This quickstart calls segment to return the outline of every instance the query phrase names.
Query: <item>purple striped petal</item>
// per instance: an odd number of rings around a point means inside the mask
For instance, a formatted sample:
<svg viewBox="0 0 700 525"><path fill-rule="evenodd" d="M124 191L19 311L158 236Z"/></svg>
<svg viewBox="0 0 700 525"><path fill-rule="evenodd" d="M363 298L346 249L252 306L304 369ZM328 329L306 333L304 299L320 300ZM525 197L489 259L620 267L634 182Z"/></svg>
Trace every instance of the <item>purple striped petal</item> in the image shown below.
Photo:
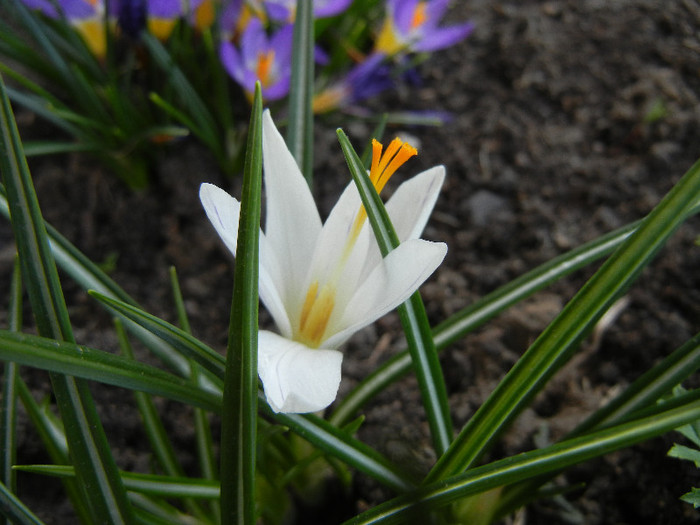
<svg viewBox="0 0 700 525"><path fill-rule="evenodd" d="M316 0L314 3L314 16L317 18L322 18L335 16L343 12L348 8L352 1L353 0Z"/></svg>
<svg viewBox="0 0 700 525"><path fill-rule="evenodd" d="M449 47L466 38L474 30L474 24L470 22L445 28L439 28L424 34L422 38L412 46L415 51L422 52L430 52Z"/></svg>
<svg viewBox="0 0 700 525"><path fill-rule="evenodd" d="M394 24L397 31L404 38L410 34L415 11L418 5L418 0L406 0L396 4L396 5L393 15Z"/></svg>
<svg viewBox="0 0 700 525"><path fill-rule="evenodd" d="M183 5L180 0L147 0L147 11L149 16L152 17L164 19L172 19L180 17L184 14Z"/></svg>

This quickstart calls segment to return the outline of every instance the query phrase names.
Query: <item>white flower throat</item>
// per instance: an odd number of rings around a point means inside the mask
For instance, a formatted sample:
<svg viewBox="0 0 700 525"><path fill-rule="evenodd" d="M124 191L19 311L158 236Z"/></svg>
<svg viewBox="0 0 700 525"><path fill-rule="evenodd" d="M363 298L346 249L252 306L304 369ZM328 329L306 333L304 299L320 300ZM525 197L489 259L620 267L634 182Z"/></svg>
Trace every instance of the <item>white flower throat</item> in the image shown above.
<svg viewBox="0 0 700 525"><path fill-rule="evenodd" d="M343 269L367 218L365 207L361 204L349 233L343 251L334 270L329 278L322 285L317 278L309 286L302 306L298 324L294 329L293 339L313 348L318 348L323 341L327 327L335 306L336 284L343 273ZM405 163L408 159L417 154L417 150L396 137L388 147L386 151L382 156L383 145L376 140L372 141L372 161L370 171L370 179L377 193L381 192L385 185L398 168Z"/></svg>

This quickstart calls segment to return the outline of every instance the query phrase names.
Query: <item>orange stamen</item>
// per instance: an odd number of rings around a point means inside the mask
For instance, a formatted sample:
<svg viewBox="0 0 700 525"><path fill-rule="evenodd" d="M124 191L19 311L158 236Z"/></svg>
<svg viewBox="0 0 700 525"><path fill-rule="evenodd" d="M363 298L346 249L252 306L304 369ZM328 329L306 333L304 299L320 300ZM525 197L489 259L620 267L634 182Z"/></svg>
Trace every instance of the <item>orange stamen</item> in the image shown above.
<svg viewBox="0 0 700 525"><path fill-rule="evenodd" d="M258 62L256 74L261 83L263 87L267 86L270 80L269 78L272 65L274 61L274 50L269 50L267 53L258 53Z"/></svg>
<svg viewBox="0 0 700 525"><path fill-rule="evenodd" d="M418 3L414 12L411 23L411 29L414 29L424 24L427 18L426 9L426 2L423 1Z"/></svg>
<svg viewBox="0 0 700 525"><path fill-rule="evenodd" d="M397 138L392 142L387 150L385 157L390 159L389 165L385 167L379 175L374 185L378 193L380 193L385 185L398 168L404 164L408 159L417 154L417 150L408 144L402 142ZM391 158L390 153L394 154L392 148L396 142L399 148ZM382 163L380 163L381 168Z"/></svg>
<svg viewBox="0 0 700 525"><path fill-rule="evenodd" d="M380 142L375 139L372 139L372 159L371 163L370 174L377 173L380 159L382 154L383 146Z"/></svg>
<svg viewBox="0 0 700 525"><path fill-rule="evenodd" d="M383 145L377 141L373 139L372 146L372 159L370 171L370 179L378 194L380 193L388 181L398 168L417 153L416 149L407 143L403 143L399 138L395 138L390 144L382 156ZM351 241L350 246L359 233L362 226L367 217L365 208L361 205L354 222L350 237Z"/></svg>

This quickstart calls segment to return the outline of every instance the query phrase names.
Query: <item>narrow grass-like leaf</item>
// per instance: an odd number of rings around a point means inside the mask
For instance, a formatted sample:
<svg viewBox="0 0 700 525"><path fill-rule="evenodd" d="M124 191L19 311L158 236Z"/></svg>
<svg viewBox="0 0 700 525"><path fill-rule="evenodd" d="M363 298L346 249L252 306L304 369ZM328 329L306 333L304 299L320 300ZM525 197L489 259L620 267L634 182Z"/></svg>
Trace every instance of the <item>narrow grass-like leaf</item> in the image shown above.
<svg viewBox="0 0 700 525"><path fill-rule="evenodd" d="M54 65L33 46L29 44L27 38L20 36L17 31L18 24L12 16L12 25L6 23L6 19L0 20L0 54L10 60L23 64L27 70L40 72L50 82L59 81ZM10 68L3 65L3 72Z"/></svg>
<svg viewBox="0 0 700 525"><path fill-rule="evenodd" d="M409 495L382 504L346 522L347 525L393 524L404 523L417 508L437 509L461 498L490 490L506 484L524 480L547 472L554 471L621 449L662 434L677 427L700 418L700 401L694 396L681 405L669 410L658 410L652 415L541 449L521 454L472 469L463 474L430 484Z"/></svg>
<svg viewBox="0 0 700 525"><path fill-rule="evenodd" d="M375 450L361 442L337 427L314 415L305 415L274 413L267 405L262 396L260 402L261 410L281 424L286 426L299 435L326 453L343 461L357 470L370 476L389 488L397 492L404 492L415 487L414 479Z"/></svg>
<svg viewBox="0 0 700 525"><path fill-rule="evenodd" d="M635 230L639 223L636 222L587 243L547 262L490 293L474 303L464 308L434 328L433 335L436 346L439 351L468 334L509 307L523 300L556 281L612 252ZM411 358L408 350L403 350L378 368L362 381L338 403L330 419L335 425L342 425L349 421L362 406L384 389L404 375L411 371Z"/></svg>
<svg viewBox="0 0 700 525"><path fill-rule="evenodd" d="M9 358L27 359L27 364L40 367L55 366L56 356L49 353L47 348L45 361L39 361L25 355L44 343L59 353L64 346L72 356L79 356L68 370L71 374L89 379L127 388L139 390L186 402L193 401L193 397L202 397L204 407L216 412L220 411L218 397L206 391L195 392L191 384L160 370L111 354L104 353L104 359L115 364L113 371L104 366L94 366L89 362L99 351L64 343L57 345L53 342L36 336L12 334L12 338L6 339L7 331L0 331L0 349L9 348L14 354L0 356L4 359ZM377 452L340 429L317 417L274 413L265 403L264 394L258 392L260 406L267 416L286 426L327 454L338 458L388 487L400 492L408 490L414 486L405 473ZM33 403L28 412L40 417L41 410L34 402L27 388L20 382L20 394L25 403ZM45 429L46 436L57 435L51 428L50 421L38 426ZM14 346L17 338L25 338L32 341L24 345ZM53 447L59 455L61 448L60 438ZM196 406L201 403L192 402Z"/></svg>
<svg viewBox="0 0 700 525"><path fill-rule="evenodd" d="M58 116L58 109L39 96L22 92L9 87L7 91L12 101L30 110L59 128L75 136L79 137L83 134L83 130L78 126Z"/></svg>
<svg viewBox="0 0 700 525"><path fill-rule="evenodd" d="M495 438L520 412L573 353L578 345L612 304L625 292L634 280L685 219L700 197L700 162L696 162L686 174L643 221L637 229L592 277L530 347L465 426L446 454L440 458L428 477L428 482L443 479L469 468L482 454Z"/></svg>
<svg viewBox="0 0 700 525"><path fill-rule="evenodd" d="M549 285L607 255L620 246L625 239L638 227L641 221L637 221L586 243L543 264L490 293L474 303L464 308L434 328L433 335L436 346L439 352L510 307ZM381 391L411 370L411 359L408 350L403 350L378 368L365 378L338 403L329 419L336 425L345 425L361 407ZM689 217L700 210L696 204L688 213Z"/></svg>
<svg viewBox="0 0 700 525"><path fill-rule="evenodd" d="M222 420L221 441L221 515L223 525L254 525L257 519L255 501L255 471L257 420L258 382L257 378L259 239L262 183L262 97L260 84L256 83L249 129L244 171L237 247L223 398L223 412L227 416Z"/></svg>
<svg viewBox="0 0 700 525"><path fill-rule="evenodd" d="M38 433L44 447L52 461L57 464L69 464L68 447L62 423L53 413L45 402L41 407L36 401L22 378L17 377L17 390L21 401L32 423L33 427ZM71 502L84 502L84 493L79 486L76 480L65 480L64 487ZM89 523L91 518L88 510L85 504L74 505L74 509L81 523Z"/></svg>
<svg viewBox="0 0 700 525"><path fill-rule="evenodd" d="M314 28L313 5L312 0L297 0L296 5L296 15L294 26L292 53L292 68L288 106L289 116L286 140L288 147L310 187L313 187L313 118L312 103L314 87Z"/></svg>
<svg viewBox="0 0 700 525"><path fill-rule="evenodd" d="M169 504L161 498L144 495L144 494L130 491L128 494L130 500L135 507L140 525L192 525L192 517L183 513L181 510Z"/></svg>
<svg viewBox="0 0 700 525"><path fill-rule="evenodd" d="M203 101L188 79L173 60L161 42L154 36L144 31L141 36L141 41L147 48L150 56L168 78L172 87L188 111L188 117L196 123L196 130L202 141L214 151L219 158L223 158L222 146L216 121Z"/></svg>
<svg viewBox="0 0 700 525"><path fill-rule="evenodd" d="M143 392L134 390L134 394L145 432L158 463L165 473L170 476L185 476L182 468L177 459L175 451L151 398ZM125 330L119 320L115 319L116 330L122 352L127 359L134 360L133 350Z"/></svg>
<svg viewBox="0 0 700 525"><path fill-rule="evenodd" d="M89 294L118 315L136 323L150 332L161 338L184 356L195 361L218 378L224 379L225 358L214 350L184 331L144 311L137 307L90 290Z"/></svg>
<svg viewBox="0 0 700 525"><path fill-rule="evenodd" d="M80 285L86 290L95 290L103 295L135 307L137 303L93 262L84 255L50 225L46 224L51 250L58 265ZM191 373L189 360L185 358L167 343L131 320L127 319L124 325L142 342L165 363L185 377L189 377ZM4 187L0 184L0 213L9 218L9 208Z"/></svg>
<svg viewBox="0 0 700 525"><path fill-rule="evenodd" d="M605 406L592 414L567 435L565 439L573 438L606 425L624 421L640 410L652 406L663 396L700 368L700 333L696 335L637 379L622 393ZM518 485L506 488L499 503L499 515L505 515L531 501L536 494L537 488L549 480L557 472L553 472L546 476L532 479Z"/></svg>
<svg viewBox="0 0 700 525"><path fill-rule="evenodd" d="M47 62L59 73L59 78L67 84L63 87L70 88L71 77L69 66L47 36L46 33L47 26L44 24L40 24L32 12L21 2L12 2L13 6L18 16L18 19L48 58Z"/></svg>
<svg viewBox="0 0 700 525"><path fill-rule="evenodd" d="M194 420L198 464L202 475L205 479L216 480L218 477L214 455L214 445L208 419L207 412L199 408L195 408L193 416ZM170 267L171 285L174 300L178 316L179 324L184 331L191 334L190 326L177 274L175 267ZM211 509L215 517L215 522L220 523L220 505L213 504ZM194 365L193 370L196 375L198 368ZM196 385L197 377L191 378Z"/></svg>
<svg viewBox="0 0 700 525"><path fill-rule="evenodd" d="M34 141L25 144L25 153L27 157L65 153L86 152L90 152L94 153L101 150L97 144L86 144L79 142L45 141Z"/></svg>
<svg viewBox="0 0 700 525"><path fill-rule="evenodd" d="M9 492L16 492L16 477L12 468L16 458L16 421L17 393L16 389L18 368L17 364L13 362L6 362L4 366L4 377L0 410L0 481ZM16 332L20 330L22 325L22 296L21 275L19 259L15 258L9 298L8 319L9 330ZM7 518L3 518L0 522L9 525Z"/></svg>
<svg viewBox="0 0 700 525"><path fill-rule="evenodd" d="M6 362L4 368L4 378L2 394L2 405L0 409L0 427L1 431L0 438L1 467L0 468L1 481L10 491L15 492L15 477L11 467L15 463L16 451L15 435L16 431L16 410L17 396L16 385L18 368L15 362ZM14 332L20 332L22 325L22 295L21 272L19 258L15 257L9 297L8 318L8 329Z"/></svg>
<svg viewBox="0 0 700 525"><path fill-rule="evenodd" d="M445 384L427 316L420 294L416 291L398 310L406 337L414 369L418 380L435 449L438 456L442 455L452 441L453 432ZM370 180L360 158L356 154L343 130L338 130L338 136L350 171L357 186L383 257L399 245L399 241L381 200Z"/></svg>
<svg viewBox="0 0 700 525"><path fill-rule="evenodd" d="M160 496L170 498L185 498L189 497L196 498L215 499L219 497L219 486L218 482L197 478L193 478L182 476L165 476L161 475L136 473L121 471L120 474L127 489L145 494ZM59 465L22 465L15 468L20 471L57 477L68 478L76 476L73 466Z"/></svg>
<svg viewBox="0 0 700 525"><path fill-rule="evenodd" d="M212 138L208 136L206 132L200 128L199 124L194 121L190 116L167 101L157 93L150 93L149 99L169 115L186 127L205 144L209 146L208 140Z"/></svg>
<svg viewBox="0 0 700 525"><path fill-rule="evenodd" d="M14 525L44 525L44 523L23 504L7 487L4 483L0 483L0 514L11 521Z"/></svg>
<svg viewBox="0 0 700 525"><path fill-rule="evenodd" d="M191 335L191 329L187 315L176 270L174 266L171 266L169 271L171 284L171 288L173 292L173 297L177 314L178 322L182 330Z"/></svg>
<svg viewBox="0 0 700 525"><path fill-rule="evenodd" d="M220 411L220 395L201 388L194 388L191 382L154 367L117 355L68 342L57 341L33 335L0 330L0 359L10 361L60 374L65 374L165 397L214 411Z"/></svg>
<svg viewBox="0 0 700 525"><path fill-rule="evenodd" d="M54 260L50 250L47 235L3 81L0 78L0 129L1 133L0 168L7 192L12 225L22 266L22 271L39 332L57 340L73 341L72 331ZM71 456L84 486L91 487L92 496L89 508L95 522L132 522L134 517L119 476L90 392L86 383L74 378L52 373L51 378L56 398L71 446ZM73 501L74 505L84 504Z"/></svg>
<svg viewBox="0 0 700 525"><path fill-rule="evenodd" d="M153 450L155 457L163 470L168 476L184 476L184 472L178 460L171 442L150 396L142 392L133 391L141 417L144 424L144 429ZM122 351L128 359L134 359L133 351L123 326L119 320L115 318L115 326Z"/></svg>
<svg viewBox="0 0 700 525"><path fill-rule="evenodd" d="M605 424L622 420L630 413L655 403L663 396L700 368L700 333L687 341L680 347L632 383L626 390L607 405L597 411L576 428L574 435Z"/></svg>

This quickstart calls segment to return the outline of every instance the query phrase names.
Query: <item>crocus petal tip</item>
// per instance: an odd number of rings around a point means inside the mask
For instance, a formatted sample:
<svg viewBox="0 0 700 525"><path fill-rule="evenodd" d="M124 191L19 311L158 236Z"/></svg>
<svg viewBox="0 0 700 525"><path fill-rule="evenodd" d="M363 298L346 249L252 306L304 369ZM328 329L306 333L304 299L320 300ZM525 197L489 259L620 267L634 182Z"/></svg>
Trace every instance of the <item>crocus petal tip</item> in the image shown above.
<svg viewBox="0 0 700 525"><path fill-rule="evenodd" d="M341 380L342 353L335 350L319 349L311 349L302 344L267 331L259 331L258 372L262 382L267 400L273 411L280 413L309 413L323 410L335 400Z"/></svg>

